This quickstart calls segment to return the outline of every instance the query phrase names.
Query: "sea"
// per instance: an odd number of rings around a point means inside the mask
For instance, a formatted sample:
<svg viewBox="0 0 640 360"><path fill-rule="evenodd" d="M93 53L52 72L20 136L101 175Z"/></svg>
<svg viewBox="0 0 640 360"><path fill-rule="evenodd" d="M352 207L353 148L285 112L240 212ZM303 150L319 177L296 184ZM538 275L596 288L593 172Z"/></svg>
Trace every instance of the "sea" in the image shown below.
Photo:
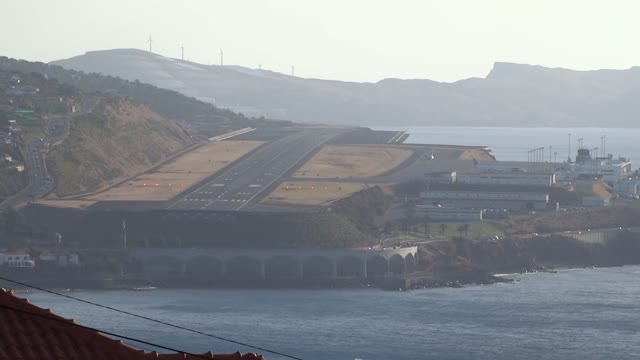
<svg viewBox="0 0 640 360"><path fill-rule="evenodd" d="M146 292L69 290L66 294L214 335L309 360L505 359L548 359L571 360L596 359L640 359L640 266L629 267L565 270L556 273L516 274L511 277L517 281L510 284L388 292L376 289L308 290L164 289ZM551 146L559 161L566 159L568 134L572 134L572 157L580 137L587 148L600 146L600 136L607 135L606 153L640 160L640 129L581 128L577 129L554 128L418 127L401 128L385 127L380 129L409 131L408 143L430 143L490 146L498 160L526 161L528 149ZM20 295L39 305L87 326L189 352L248 352L253 348L169 327L43 292L29 292ZM279 360L288 358L261 350L268 360ZM154 350L152 346L125 341L141 349Z"/></svg>
<svg viewBox="0 0 640 360"><path fill-rule="evenodd" d="M569 139L571 140L570 155L574 161L580 138L584 148L591 149L598 147L596 154L601 156L601 136L606 136L605 156L611 154L614 158L625 157L632 160L637 160L633 166L635 170L640 164L640 128L549 128L473 127L403 127L388 126L384 127L371 127L377 130L405 130L409 135L405 143L434 144L477 145L490 147L493 155L499 160L506 161L528 161L528 151L537 148L545 148L544 155L544 161L566 161L569 154Z"/></svg>
<svg viewBox="0 0 640 360"><path fill-rule="evenodd" d="M389 292L376 289L318 290L161 289L145 292L118 290L106 291L71 291L66 294L214 335L258 346L308 360L326 360L505 359L551 359L568 360L599 359L640 359L640 266L567 270L551 273L512 275L516 282L509 284L416 290L403 292ZM19 294L34 303L85 325L134 338L186 351L203 353L210 350L216 352L251 351L251 348L169 327L43 292ZM269 360L279 360L285 357L261 351ZM142 349L153 350L151 346L126 342Z"/></svg>

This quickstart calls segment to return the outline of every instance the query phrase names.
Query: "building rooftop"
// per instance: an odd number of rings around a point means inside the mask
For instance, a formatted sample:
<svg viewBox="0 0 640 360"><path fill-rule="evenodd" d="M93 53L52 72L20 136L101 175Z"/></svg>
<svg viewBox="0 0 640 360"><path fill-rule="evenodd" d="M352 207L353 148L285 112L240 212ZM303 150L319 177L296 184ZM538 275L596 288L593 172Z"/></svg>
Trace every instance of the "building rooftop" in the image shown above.
<svg viewBox="0 0 640 360"><path fill-rule="evenodd" d="M209 353L193 355L183 353L165 354L154 352L145 352L126 345L121 341L112 339L98 332L79 326L72 320L65 319L55 314L50 310L43 309L32 304L27 300L16 297L13 293L4 289L0 289L0 359L43 360L84 360L88 359L101 360L133 360L154 359L167 360L180 359L249 360L263 360L263 356L250 353L218 354Z"/></svg>

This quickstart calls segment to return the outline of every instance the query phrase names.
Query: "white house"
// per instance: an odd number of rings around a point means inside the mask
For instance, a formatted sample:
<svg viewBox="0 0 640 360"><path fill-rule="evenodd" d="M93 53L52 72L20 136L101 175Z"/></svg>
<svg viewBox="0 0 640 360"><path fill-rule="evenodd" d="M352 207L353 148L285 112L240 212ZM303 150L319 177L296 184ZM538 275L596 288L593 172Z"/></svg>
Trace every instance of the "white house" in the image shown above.
<svg viewBox="0 0 640 360"><path fill-rule="evenodd" d="M35 267L35 262L30 259L30 255L25 253L0 253L0 266L10 267L15 268L31 268Z"/></svg>

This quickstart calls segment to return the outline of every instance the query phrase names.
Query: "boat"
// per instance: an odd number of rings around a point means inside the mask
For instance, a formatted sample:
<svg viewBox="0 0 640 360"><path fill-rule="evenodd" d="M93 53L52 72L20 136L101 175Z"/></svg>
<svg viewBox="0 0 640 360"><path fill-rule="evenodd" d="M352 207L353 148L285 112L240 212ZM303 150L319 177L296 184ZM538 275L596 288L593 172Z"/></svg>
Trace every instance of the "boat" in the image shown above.
<svg viewBox="0 0 640 360"><path fill-rule="evenodd" d="M152 291L156 289L156 287L150 286L143 286L141 287L135 287L131 288L131 290L136 291Z"/></svg>

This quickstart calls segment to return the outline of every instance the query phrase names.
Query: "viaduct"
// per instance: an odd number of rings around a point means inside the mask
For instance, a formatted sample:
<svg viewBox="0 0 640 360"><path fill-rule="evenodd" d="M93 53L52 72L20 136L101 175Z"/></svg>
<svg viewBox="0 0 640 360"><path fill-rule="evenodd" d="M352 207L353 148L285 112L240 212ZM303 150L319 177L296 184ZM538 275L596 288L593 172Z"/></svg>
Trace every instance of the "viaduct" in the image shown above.
<svg viewBox="0 0 640 360"><path fill-rule="evenodd" d="M352 249L334 250L312 249L225 249L201 248L179 249L148 248L130 249L128 254L142 263L145 275L151 277L163 277L224 278L262 280L281 279L332 279L349 278L378 279L390 276L401 276L414 271L417 261L417 246L412 247L381 249Z"/></svg>

